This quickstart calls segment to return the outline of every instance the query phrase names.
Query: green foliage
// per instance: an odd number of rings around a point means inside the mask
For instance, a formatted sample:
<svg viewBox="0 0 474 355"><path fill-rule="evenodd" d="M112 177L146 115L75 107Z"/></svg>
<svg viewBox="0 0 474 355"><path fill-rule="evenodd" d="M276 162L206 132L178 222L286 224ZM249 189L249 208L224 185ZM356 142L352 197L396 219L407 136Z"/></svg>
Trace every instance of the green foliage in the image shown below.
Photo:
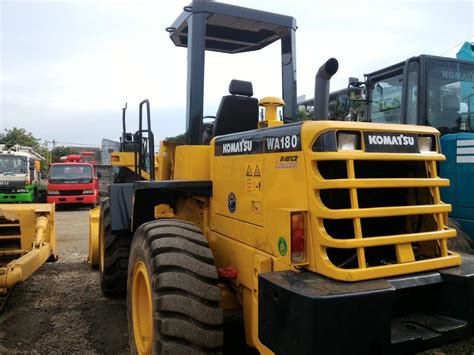
<svg viewBox="0 0 474 355"><path fill-rule="evenodd" d="M173 142L181 144L185 144L185 133L183 133L172 137L168 137L164 139L167 141Z"/></svg>
<svg viewBox="0 0 474 355"><path fill-rule="evenodd" d="M36 152L41 148L40 142L41 140L35 137L34 137L32 133L27 131L23 128L14 127L11 129L4 129L4 133L0 133L0 142L7 145L14 145L18 144L19 145L32 147Z"/></svg>
<svg viewBox="0 0 474 355"><path fill-rule="evenodd" d="M51 162L54 163L59 162L61 157L66 156L72 154L77 154L74 149L70 148L71 147L57 146L59 147L55 147L51 152Z"/></svg>
<svg viewBox="0 0 474 355"><path fill-rule="evenodd" d="M298 121L311 120L313 116L313 111L303 107L301 107L297 113L297 115Z"/></svg>

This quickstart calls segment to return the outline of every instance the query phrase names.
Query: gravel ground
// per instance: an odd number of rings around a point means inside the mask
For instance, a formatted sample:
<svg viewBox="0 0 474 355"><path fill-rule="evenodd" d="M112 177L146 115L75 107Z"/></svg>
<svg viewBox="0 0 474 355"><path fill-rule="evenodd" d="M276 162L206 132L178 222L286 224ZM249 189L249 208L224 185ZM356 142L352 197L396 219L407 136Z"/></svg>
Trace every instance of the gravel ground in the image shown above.
<svg viewBox="0 0 474 355"><path fill-rule="evenodd" d="M63 210L56 213L58 262L45 264L30 279L15 288L0 316L0 353L32 352L37 353L98 353L129 354L125 299L108 299L102 296L99 285L99 273L91 271L86 261L88 244L88 210Z"/></svg>
<svg viewBox="0 0 474 355"><path fill-rule="evenodd" d="M63 210L56 213L57 233L57 242L59 258L58 263L47 263L23 284L17 286L0 316L0 354L19 353L56 353L129 354L126 309L125 299L106 299L100 292L98 272L90 269L86 261L88 246L88 210ZM245 347L241 313L227 313L225 319L225 332L226 336L224 350L225 354L255 354L253 350ZM421 354L474 354L474 338L470 340L427 351Z"/></svg>

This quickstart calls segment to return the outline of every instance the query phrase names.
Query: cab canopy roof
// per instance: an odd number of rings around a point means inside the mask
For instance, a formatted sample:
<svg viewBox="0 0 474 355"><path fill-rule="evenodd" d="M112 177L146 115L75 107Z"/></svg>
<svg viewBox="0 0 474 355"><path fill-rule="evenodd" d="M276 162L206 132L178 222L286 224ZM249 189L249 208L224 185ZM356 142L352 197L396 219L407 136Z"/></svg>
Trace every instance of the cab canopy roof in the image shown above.
<svg viewBox="0 0 474 355"><path fill-rule="evenodd" d="M167 30L170 34L172 40L176 46L187 47L188 43L188 19L192 14L202 13L206 13L207 17L205 33L205 50L229 53L239 53L258 50L288 35L291 29L296 30L296 21L293 17L216 2L202 1L195 1L188 6L186 6L181 14Z"/></svg>
<svg viewBox="0 0 474 355"><path fill-rule="evenodd" d="M204 1L194 1L186 7L171 26L166 29L170 34L170 38L176 46L186 47L188 52L187 69L186 139L186 144L201 144L201 132L203 113L205 58L206 50L233 54L259 50L278 40L281 44L281 55L282 97L285 102L283 109L283 117L285 122L293 121L297 117L296 96L296 74L295 43L296 21L293 17L216 2Z"/></svg>

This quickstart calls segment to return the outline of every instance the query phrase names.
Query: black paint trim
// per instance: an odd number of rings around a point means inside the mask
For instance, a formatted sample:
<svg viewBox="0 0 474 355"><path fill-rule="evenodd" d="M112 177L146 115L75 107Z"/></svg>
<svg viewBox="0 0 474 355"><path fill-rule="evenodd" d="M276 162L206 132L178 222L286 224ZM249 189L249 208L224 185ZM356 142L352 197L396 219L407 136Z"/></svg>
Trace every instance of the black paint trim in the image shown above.
<svg viewBox="0 0 474 355"><path fill-rule="evenodd" d="M116 233L130 230L130 225L132 209L132 204L134 189L133 183L122 183L120 184L113 184L109 185L110 213L111 232Z"/></svg>
<svg viewBox="0 0 474 355"><path fill-rule="evenodd" d="M337 148L336 131L332 130L333 131L328 131L324 132L318 136L318 137L312 148L313 151L318 152L336 152Z"/></svg>
<svg viewBox="0 0 474 355"><path fill-rule="evenodd" d="M419 153L418 140L418 134L383 132L363 132L365 147L366 152L400 153Z"/></svg>
<svg viewBox="0 0 474 355"><path fill-rule="evenodd" d="M178 196L199 196L208 197L212 196L212 181L178 181L170 180L168 181L156 181L152 182L146 181L134 182L133 215L131 227L132 233L142 224L149 221L154 220L154 207L159 204L168 204L174 209Z"/></svg>
<svg viewBox="0 0 474 355"><path fill-rule="evenodd" d="M297 122L276 127L260 129L222 136L216 138L215 143L215 156L243 155L250 154L274 153L302 151L301 140L301 132L302 122ZM278 141L275 145L276 138Z"/></svg>

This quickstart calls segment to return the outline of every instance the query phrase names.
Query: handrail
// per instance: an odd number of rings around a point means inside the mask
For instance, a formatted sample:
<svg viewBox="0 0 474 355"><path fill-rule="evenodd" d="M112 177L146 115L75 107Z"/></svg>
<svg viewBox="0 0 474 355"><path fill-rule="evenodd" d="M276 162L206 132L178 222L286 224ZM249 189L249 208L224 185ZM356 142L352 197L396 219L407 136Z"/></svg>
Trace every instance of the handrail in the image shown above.
<svg viewBox="0 0 474 355"><path fill-rule="evenodd" d="M154 140L154 136L151 127L150 104L147 98L140 103L139 108L139 128L138 132L139 142L140 152L139 150L138 169L138 173L141 174L142 166L141 167L142 157L142 141L143 133L146 132L148 137L148 155L150 171L150 181L154 181L155 177ZM147 115L147 129L143 129L143 118L142 114L143 112L142 108L146 103Z"/></svg>

